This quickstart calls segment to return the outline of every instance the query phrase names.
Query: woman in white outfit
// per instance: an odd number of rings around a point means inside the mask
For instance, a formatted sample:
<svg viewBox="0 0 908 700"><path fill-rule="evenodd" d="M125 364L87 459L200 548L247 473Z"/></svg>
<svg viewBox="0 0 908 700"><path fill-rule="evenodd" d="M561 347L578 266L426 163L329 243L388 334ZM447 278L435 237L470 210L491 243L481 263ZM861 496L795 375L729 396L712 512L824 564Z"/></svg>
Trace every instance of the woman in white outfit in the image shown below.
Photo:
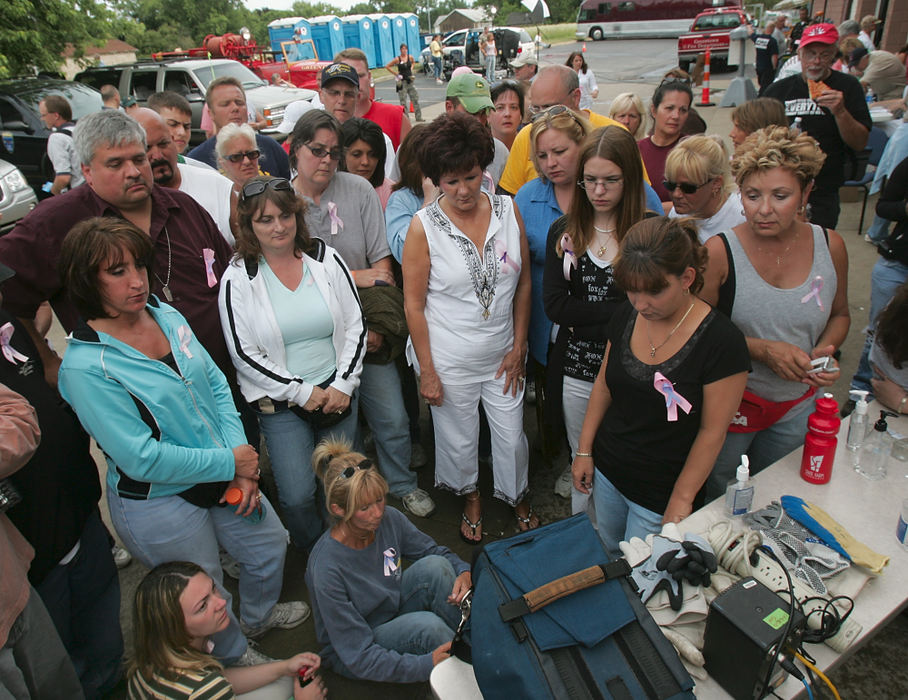
<svg viewBox="0 0 908 700"><path fill-rule="evenodd" d="M565 64L577 73L581 92L579 107L582 110L592 108L594 100L598 97L599 91L598 85L594 74L588 65L583 54L578 51L574 51L569 56Z"/></svg>
<svg viewBox="0 0 908 700"><path fill-rule="evenodd" d="M495 496L514 506L520 530L539 526L528 501L528 448L523 426L523 397L530 296L528 249L522 221L511 199L481 192L482 174L493 158L492 138L488 127L466 113L443 114L432 123L419 155L421 170L442 190L439 198L414 216L404 245L403 260L405 306L411 337L410 356L419 364L421 393L431 407L435 429L436 457L436 485L467 497L459 535L471 545L482 541L482 511L478 489L478 403L482 400L491 430Z"/></svg>

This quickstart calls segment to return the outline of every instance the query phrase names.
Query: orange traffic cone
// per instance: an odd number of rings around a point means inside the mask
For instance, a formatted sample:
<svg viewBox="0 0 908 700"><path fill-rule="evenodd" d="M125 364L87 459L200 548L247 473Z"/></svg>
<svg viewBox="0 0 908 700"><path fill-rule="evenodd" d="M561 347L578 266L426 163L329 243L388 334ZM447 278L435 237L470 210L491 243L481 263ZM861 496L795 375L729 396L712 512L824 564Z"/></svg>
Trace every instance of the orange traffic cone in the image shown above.
<svg viewBox="0 0 908 700"><path fill-rule="evenodd" d="M583 42L582 47L582 53L585 53L587 50L586 44L587 43Z"/></svg>

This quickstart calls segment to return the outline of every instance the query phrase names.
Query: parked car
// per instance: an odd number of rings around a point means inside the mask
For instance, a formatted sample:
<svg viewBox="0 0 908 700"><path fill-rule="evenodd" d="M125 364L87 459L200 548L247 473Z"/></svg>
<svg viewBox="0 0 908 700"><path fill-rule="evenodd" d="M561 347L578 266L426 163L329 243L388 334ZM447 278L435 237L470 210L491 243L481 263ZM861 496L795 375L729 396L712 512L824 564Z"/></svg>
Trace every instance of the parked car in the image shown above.
<svg viewBox="0 0 908 700"><path fill-rule="evenodd" d="M38 200L21 171L9 162L0 159L0 236L13 228L17 222L29 213L35 206Z"/></svg>
<svg viewBox="0 0 908 700"><path fill-rule="evenodd" d="M44 183L52 181L54 176L53 168L47 156L47 140L51 132L40 119L38 105L47 95L61 94L70 102L75 120L85 115L102 109L102 100L97 90L79 83L43 77L5 80L0 81L0 156L14 165L19 169L35 192L40 192Z"/></svg>
<svg viewBox="0 0 908 700"><path fill-rule="evenodd" d="M139 62L132 64L92 67L76 75L75 80L97 88L108 83L116 86L122 97L133 96L140 105L145 105L149 96L157 92L167 90L183 95L192 106L192 136L190 142L193 147L207 138L201 128L201 117L208 83L217 78L231 76L239 79L249 101L268 121L268 126L260 131L267 134L282 136L277 130L287 105L298 100L311 100L317 93L306 89L270 85L241 63L230 59L172 59L174 60Z"/></svg>
<svg viewBox="0 0 908 700"><path fill-rule="evenodd" d="M736 65L729 65L730 45L730 31L750 21L741 7L728 7L711 9L698 14L692 23L689 32L678 37L678 65L684 70L689 70L690 65L696 61L698 55L709 49L711 56L711 70L718 72L724 69L736 69Z"/></svg>
<svg viewBox="0 0 908 700"><path fill-rule="evenodd" d="M443 52L446 58L451 56L455 63L477 69L485 65L479 51L479 37L481 29L474 28L454 31L442 39ZM497 69L506 69L509 61L520 55L536 56L536 47L527 30L515 27L492 27L491 30L495 36L498 59ZM420 60L424 67L429 63L430 50L426 48L421 52ZM460 61L453 55L459 51Z"/></svg>

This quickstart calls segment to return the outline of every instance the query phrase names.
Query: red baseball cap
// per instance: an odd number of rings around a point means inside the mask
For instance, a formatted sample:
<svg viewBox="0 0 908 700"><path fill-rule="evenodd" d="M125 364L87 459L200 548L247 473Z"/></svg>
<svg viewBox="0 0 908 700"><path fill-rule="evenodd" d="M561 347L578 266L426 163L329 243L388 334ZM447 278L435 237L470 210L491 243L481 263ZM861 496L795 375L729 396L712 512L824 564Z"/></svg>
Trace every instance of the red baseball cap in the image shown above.
<svg viewBox="0 0 908 700"><path fill-rule="evenodd" d="M838 43L839 35L836 26L828 23L812 24L805 28L799 43L799 49L813 43L819 43L827 45L832 45Z"/></svg>

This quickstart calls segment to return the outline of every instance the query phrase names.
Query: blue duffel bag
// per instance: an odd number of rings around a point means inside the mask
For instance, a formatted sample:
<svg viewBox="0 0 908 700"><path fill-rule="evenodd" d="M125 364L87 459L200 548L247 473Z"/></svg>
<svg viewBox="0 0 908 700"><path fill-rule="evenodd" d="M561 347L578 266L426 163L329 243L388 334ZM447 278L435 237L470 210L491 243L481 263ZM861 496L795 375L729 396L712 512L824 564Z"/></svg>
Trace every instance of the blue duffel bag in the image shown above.
<svg viewBox="0 0 908 700"><path fill-rule="evenodd" d="M693 680L637 595L627 576L631 569L623 559L610 562L586 515L579 515L488 544L475 557L472 574L474 587L468 633L476 679L485 699L584 699L672 699L693 698Z"/></svg>

